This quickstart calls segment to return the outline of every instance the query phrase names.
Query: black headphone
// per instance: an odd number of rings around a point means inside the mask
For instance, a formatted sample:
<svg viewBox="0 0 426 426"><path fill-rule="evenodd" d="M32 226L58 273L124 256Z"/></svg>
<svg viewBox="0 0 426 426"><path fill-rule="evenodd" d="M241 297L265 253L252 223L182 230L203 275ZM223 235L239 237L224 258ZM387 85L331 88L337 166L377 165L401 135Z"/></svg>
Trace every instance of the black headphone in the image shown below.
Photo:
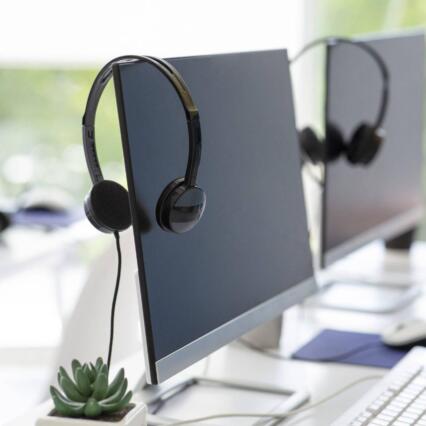
<svg viewBox="0 0 426 426"><path fill-rule="evenodd" d="M381 126L385 118L388 105L389 91L389 75L387 67L384 61L377 51L367 44L363 42L355 41L345 38L326 37L315 40L302 48L301 50L290 62L291 65L307 51L316 46L324 43L328 45L345 44L349 44L358 47L371 56L379 68L382 79L382 90L381 99L377 116L375 121L371 124L364 122L359 125L353 133L349 141L345 141L341 131L331 123L327 123L325 131L325 140L321 141L311 127L306 127L299 132L299 141L303 154L314 164L336 160L340 155L344 154L349 163L355 165L367 165L374 159L385 140L385 132Z"/></svg>
<svg viewBox="0 0 426 426"><path fill-rule="evenodd" d="M9 214L0 211L0 233L6 230L11 224L11 219Z"/></svg>
<svg viewBox="0 0 426 426"><path fill-rule="evenodd" d="M101 96L106 85L112 76L113 66L120 63L133 62L144 62L153 66L163 74L172 85L178 95L185 112L188 130L189 144L188 158L185 176L175 179L167 185L159 197L156 208L156 216L159 226L164 230L180 234L189 231L201 220L206 204L206 196L204 191L196 185L197 174L201 158L201 130L198 110L183 79L175 68L167 62L161 59L148 56L127 55L113 59L103 67L95 79L89 94L82 122L83 128L83 140L86 162L93 185L92 189L86 197L84 205L86 215L90 222L99 230L103 232L119 232L128 228L132 224L128 193L126 189L115 181L104 180L96 151L94 126L97 108Z"/></svg>

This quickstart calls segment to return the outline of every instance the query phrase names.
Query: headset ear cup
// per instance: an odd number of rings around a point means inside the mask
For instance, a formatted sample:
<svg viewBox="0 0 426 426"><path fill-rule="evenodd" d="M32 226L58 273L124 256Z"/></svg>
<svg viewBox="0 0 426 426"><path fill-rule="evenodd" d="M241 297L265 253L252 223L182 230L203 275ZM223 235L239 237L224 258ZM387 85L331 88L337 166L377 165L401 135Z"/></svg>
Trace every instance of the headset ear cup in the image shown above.
<svg viewBox="0 0 426 426"><path fill-rule="evenodd" d="M157 202L156 211L156 215L157 221L159 225L162 229L166 231L170 231L169 220L169 216L168 212L170 208L170 196L173 191L175 191L178 186L183 184L184 180L183 178L179 178L169 183L165 188L161 194Z"/></svg>
<svg viewBox="0 0 426 426"><path fill-rule="evenodd" d="M1 212L0 213L0 232L2 232L4 231L10 226L11 222L9 215L5 213Z"/></svg>
<svg viewBox="0 0 426 426"><path fill-rule="evenodd" d="M368 165L376 156L384 140L384 133L381 129L377 129L365 123L359 126L354 132L347 150L347 159L352 164Z"/></svg>
<svg viewBox="0 0 426 426"><path fill-rule="evenodd" d="M333 161L337 160L346 149L342 133L338 127L328 122L326 129L325 150L326 155L325 155L327 162Z"/></svg>
<svg viewBox="0 0 426 426"><path fill-rule="evenodd" d="M180 178L173 181L165 188L158 201L156 210L157 222L163 230L170 231L179 234L189 231L197 225L203 215L206 203L206 197L204 191L200 188L196 186L187 186L183 178Z"/></svg>
<svg viewBox="0 0 426 426"><path fill-rule="evenodd" d="M309 161L315 164L323 161L324 157L324 146L320 141L311 127L306 127L298 133L300 147L304 156L308 157Z"/></svg>
<svg viewBox="0 0 426 426"><path fill-rule="evenodd" d="M93 186L90 192L86 197L84 205L85 211L87 217L94 227L103 232L107 233L111 233L116 231L121 232L128 228L131 224L131 217L128 193L124 187L113 181L103 180Z"/></svg>

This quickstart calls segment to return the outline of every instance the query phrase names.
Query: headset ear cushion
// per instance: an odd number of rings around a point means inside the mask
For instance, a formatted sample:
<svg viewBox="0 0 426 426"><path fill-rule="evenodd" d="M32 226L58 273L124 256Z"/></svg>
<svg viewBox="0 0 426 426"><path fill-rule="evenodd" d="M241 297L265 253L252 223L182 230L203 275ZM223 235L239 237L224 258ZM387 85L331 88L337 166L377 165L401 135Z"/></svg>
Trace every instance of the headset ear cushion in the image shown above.
<svg viewBox="0 0 426 426"><path fill-rule="evenodd" d="M179 234L181 234L189 231L197 225L203 215L206 204L206 197L204 191L197 186L186 186L184 178L180 178L173 181L165 188L158 201L157 206L157 222L163 230L170 231Z"/></svg>
<svg viewBox="0 0 426 426"><path fill-rule="evenodd" d="M128 193L124 187L114 181L104 180L93 186L90 192L85 199L85 212L90 222L99 230L103 232L110 233L117 231L123 231L131 225L131 217Z"/></svg>
<svg viewBox="0 0 426 426"><path fill-rule="evenodd" d="M325 149L327 162L337 160L346 149L342 133L338 127L328 122L326 129Z"/></svg>
<svg viewBox="0 0 426 426"><path fill-rule="evenodd" d="M376 156L384 140L384 132L380 129L378 129L363 122L354 132L347 150L347 159L352 164L368 165Z"/></svg>
<svg viewBox="0 0 426 426"><path fill-rule="evenodd" d="M2 232L7 229L10 225L11 223L9 215L5 213L1 212L0 213L0 232Z"/></svg>
<svg viewBox="0 0 426 426"><path fill-rule="evenodd" d="M324 146L319 140L314 131L311 127L306 127L298 133L300 147L304 156L308 157L309 161L315 164L323 161L324 157Z"/></svg>

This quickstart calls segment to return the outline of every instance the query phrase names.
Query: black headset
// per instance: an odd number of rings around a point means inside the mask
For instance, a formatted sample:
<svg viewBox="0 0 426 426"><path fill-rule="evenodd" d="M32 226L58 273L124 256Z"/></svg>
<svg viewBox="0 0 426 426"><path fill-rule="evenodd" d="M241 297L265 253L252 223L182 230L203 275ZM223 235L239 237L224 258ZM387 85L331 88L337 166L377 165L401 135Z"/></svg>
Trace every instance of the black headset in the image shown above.
<svg viewBox="0 0 426 426"><path fill-rule="evenodd" d="M162 73L172 85L178 95L185 112L188 131L189 149L185 176L176 178L165 187L158 200L156 208L156 216L159 226L164 230L179 234L189 231L201 220L206 204L206 194L196 183L197 175L201 157L201 130L198 110L183 79L175 68L167 62L161 59L148 56L127 55L113 59L103 67L95 79L89 94L82 122L83 130L83 142L87 166L93 185L92 189L86 197L84 205L85 212L89 220L98 230L108 233L120 232L128 228L132 224L128 193L126 189L116 182L104 179L97 154L95 140L95 118L99 101L105 87L112 76L113 66L120 63L134 62L150 64Z"/></svg>
<svg viewBox="0 0 426 426"><path fill-rule="evenodd" d="M380 103L377 117L373 123L362 122L354 131L349 141L345 141L341 131L331 123L327 123L325 131L325 140L322 142L311 127L306 127L299 132L299 141L303 154L314 164L336 160L343 154L349 163L355 165L368 165L376 156L385 140L385 132L382 126L387 111L389 95L389 75L387 67L384 61L377 51L366 43L345 38L326 37L315 40L303 47L300 52L290 60L290 65L298 59L306 52L312 48L320 44L334 45L341 44L348 44L360 48L370 56L376 63L380 72L382 80L382 90Z"/></svg>
<svg viewBox="0 0 426 426"><path fill-rule="evenodd" d="M0 211L0 233L6 230L11 224L11 219L9 214Z"/></svg>

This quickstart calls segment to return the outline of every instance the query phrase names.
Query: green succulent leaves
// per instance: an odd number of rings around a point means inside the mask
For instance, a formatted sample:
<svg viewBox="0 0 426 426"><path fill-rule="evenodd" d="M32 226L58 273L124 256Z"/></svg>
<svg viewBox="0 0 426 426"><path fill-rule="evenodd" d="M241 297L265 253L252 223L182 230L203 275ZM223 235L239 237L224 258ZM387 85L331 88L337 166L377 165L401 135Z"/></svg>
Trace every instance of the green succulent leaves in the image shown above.
<svg viewBox="0 0 426 426"><path fill-rule="evenodd" d="M128 382L125 376L124 369L120 370L112 382L108 385L108 368L104 363L102 359L98 358L95 364L91 363L82 365L79 361L75 360L71 363L73 380L63 367L59 367L58 378L58 383L62 392L53 386L50 387L50 392L56 411L61 415L68 417L82 417L93 418L98 417L103 414L110 414L120 411L129 405L132 395L132 391L127 392Z"/></svg>

